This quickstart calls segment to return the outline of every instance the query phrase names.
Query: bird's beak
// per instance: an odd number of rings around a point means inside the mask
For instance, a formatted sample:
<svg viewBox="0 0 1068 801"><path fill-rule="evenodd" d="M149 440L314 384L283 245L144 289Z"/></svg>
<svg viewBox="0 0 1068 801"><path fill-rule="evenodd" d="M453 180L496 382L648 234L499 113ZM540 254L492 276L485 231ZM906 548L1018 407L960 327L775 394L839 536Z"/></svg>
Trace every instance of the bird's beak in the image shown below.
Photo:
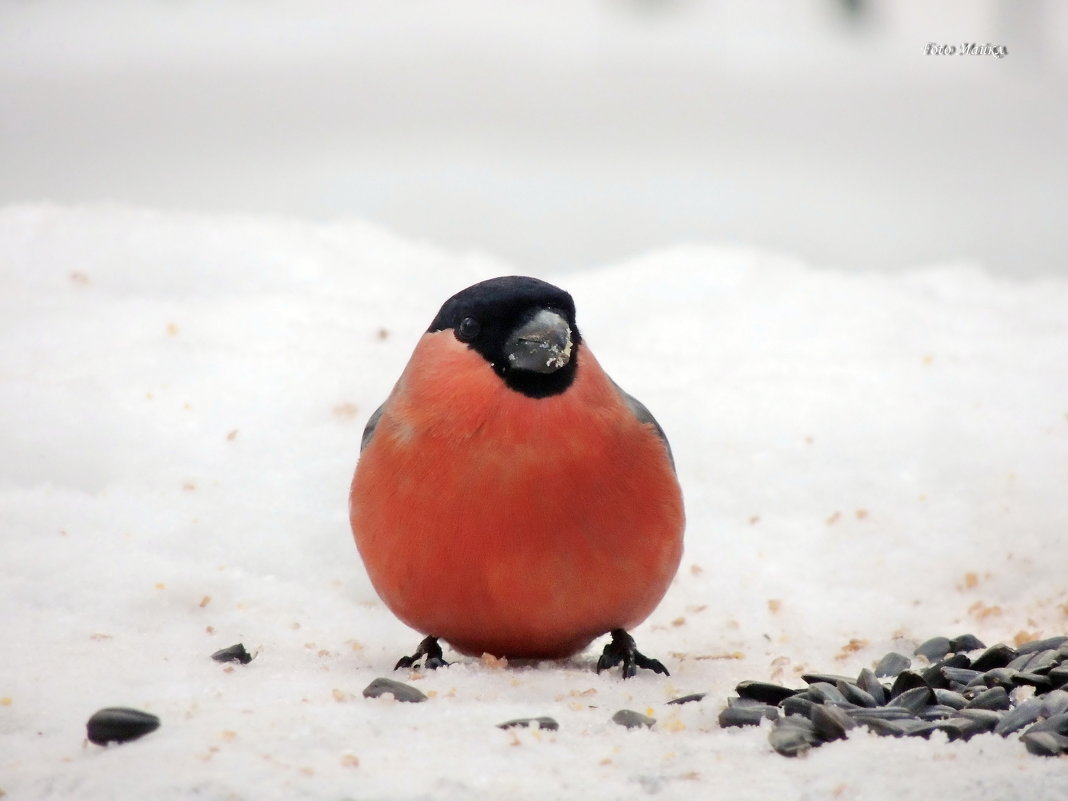
<svg viewBox="0 0 1068 801"><path fill-rule="evenodd" d="M530 321L512 332L505 345L508 361L511 368L546 374L552 373L568 364L571 358L572 350L571 330L565 318L555 312L541 309Z"/></svg>

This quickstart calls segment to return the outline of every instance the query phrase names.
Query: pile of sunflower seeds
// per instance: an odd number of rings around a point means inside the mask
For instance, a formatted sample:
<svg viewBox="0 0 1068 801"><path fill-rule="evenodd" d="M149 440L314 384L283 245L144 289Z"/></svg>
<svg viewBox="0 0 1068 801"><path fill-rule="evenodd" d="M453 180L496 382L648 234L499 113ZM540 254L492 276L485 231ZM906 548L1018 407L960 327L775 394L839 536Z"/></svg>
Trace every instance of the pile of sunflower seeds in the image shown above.
<svg viewBox="0 0 1068 801"><path fill-rule="evenodd" d="M864 668L856 678L833 674L811 673L801 676L808 686L797 690L759 681L742 681L718 718L722 727L756 725L766 718L774 721L769 737L770 745L781 755L796 756L826 742L846 738L848 731L860 725L879 735L928 737L940 731L951 740L967 740L978 734L992 733L1005 737L1022 731L1020 737L1029 752L1047 757L1068 754L1068 635L1033 641L1015 648L1001 643L988 647L970 634L955 638L935 637L916 647L913 656L922 658L916 668L911 658L896 652L887 653L872 669Z"/></svg>

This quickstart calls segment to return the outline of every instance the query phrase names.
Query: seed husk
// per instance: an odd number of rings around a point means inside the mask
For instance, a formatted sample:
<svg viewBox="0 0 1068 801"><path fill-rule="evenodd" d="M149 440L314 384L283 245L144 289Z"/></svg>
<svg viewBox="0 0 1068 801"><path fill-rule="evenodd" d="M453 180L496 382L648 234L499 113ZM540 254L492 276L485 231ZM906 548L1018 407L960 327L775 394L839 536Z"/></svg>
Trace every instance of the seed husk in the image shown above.
<svg viewBox="0 0 1068 801"><path fill-rule="evenodd" d="M246 649L243 643L238 643L225 648L221 649L210 655L213 660L221 663L232 662L236 662L242 664L249 664L254 658Z"/></svg>
<svg viewBox="0 0 1068 801"><path fill-rule="evenodd" d="M787 688L771 683L755 681L743 681L738 684L735 689L739 696L774 705L781 703L784 699L797 694L800 690Z"/></svg>
<svg viewBox="0 0 1068 801"><path fill-rule="evenodd" d="M981 672L1001 667L1005 667L1018 656L1018 652L1010 646L1000 643L986 649L979 657L973 660L972 668Z"/></svg>
<svg viewBox="0 0 1068 801"><path fill-rule="evenodd" d="M951 640L943 636L936 636L920 644L914 651L914 655L919 656L923 656L933 663L944 658L951 651Z"/></svg>
<svg viewBox="0 0 1068 801"><path fill-rule="evenodd" d="M697 702L703 699L706 695L706 693L694 693L672 699L666 702L668 704L679 705L692 702Z"/></svg>
<svg viewBox="0 0 1068 801"><path fill-rule="evenodd" d="M529 727L553 731L559 730L559 725L556 720L548 716L540 716L542 717L513 719L497 725L497 727L502 729L519 728L525 728Z"/></svg>
<svg viewBox="0 0 1068 801"><path fill-rule="evenodd" d="M986 648L985 644L973 635L969 634L963 634L950 640L950 652L970 652Z"/></svg>
<svg viewBox="0 0 1068 801"><path fill-rule="evenodd" d="M88 741L98 745L106 745L110 743L125 743L139 738L159 728L160 720L157 716L140 710L124 707L110 707L99 710L90 717L86 725Z"/></svg>
<svg viewBox="0 0 1068 801"><path fill-rule="evenodd" d="M393 696L397 702L419 703L427 701L427 696L417 688L399 681L384 677L380 677L373 680L362 692L363 696L367 698L377 698L388 694Z"/></svg>
<svg viewBox="0 0 1068 801"><path fill-rule="evenodd" d="M883 656L873 669L877 677L895 677L911 666L911 660L905 655L895 652L889 652Z"/></svg>
<svg viewBox="0 0 1068 801"><path fill-rule="evenodd" d="M629 709L624 709L616 712L612 717L612 722L629 729L636 728L650 728L656 723L655 719Z"/></svg>

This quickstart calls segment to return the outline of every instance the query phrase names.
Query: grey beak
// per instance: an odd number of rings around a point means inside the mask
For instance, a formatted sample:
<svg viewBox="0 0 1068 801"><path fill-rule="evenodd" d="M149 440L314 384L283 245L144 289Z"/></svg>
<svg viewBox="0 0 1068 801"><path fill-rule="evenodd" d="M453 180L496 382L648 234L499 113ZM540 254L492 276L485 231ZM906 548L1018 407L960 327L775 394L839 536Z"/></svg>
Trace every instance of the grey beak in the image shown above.
<svg viewBox="0 0 1068 801"><path fill-rule="evenodd" d="M570 362L572 346L571 330L566 320L554 311L540 310L530 321L514 331L504 345L510 368L545 374L553 373Z"/></svg>

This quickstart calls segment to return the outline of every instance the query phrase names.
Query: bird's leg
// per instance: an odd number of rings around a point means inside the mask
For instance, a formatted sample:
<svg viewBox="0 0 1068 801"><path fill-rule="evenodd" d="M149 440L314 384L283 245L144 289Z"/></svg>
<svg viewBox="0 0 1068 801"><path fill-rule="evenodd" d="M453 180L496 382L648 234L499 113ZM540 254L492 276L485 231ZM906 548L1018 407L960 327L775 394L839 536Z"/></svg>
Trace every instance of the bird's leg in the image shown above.
<svg viewBox="0 0 1068 801"><path fill-rule="evenodd" d="M438 638L434 636L428 636L421 641L413 655L402 657L395 666L394 670L413 667L421 658L425 657L424 668L431 670L450 664L443 659L443 652L438 642Z"/></svg>
<svg viewBox="0 0 1068 801"><path fill-rule="evenodd" d="M596 666L597 673L622 663L621 673L624 679L634 676L639 668L670 676L668 669L659 661L645 656L638 651L634 638L622 629L615 629L610 632L612 641L605 646Z"/></svg>

